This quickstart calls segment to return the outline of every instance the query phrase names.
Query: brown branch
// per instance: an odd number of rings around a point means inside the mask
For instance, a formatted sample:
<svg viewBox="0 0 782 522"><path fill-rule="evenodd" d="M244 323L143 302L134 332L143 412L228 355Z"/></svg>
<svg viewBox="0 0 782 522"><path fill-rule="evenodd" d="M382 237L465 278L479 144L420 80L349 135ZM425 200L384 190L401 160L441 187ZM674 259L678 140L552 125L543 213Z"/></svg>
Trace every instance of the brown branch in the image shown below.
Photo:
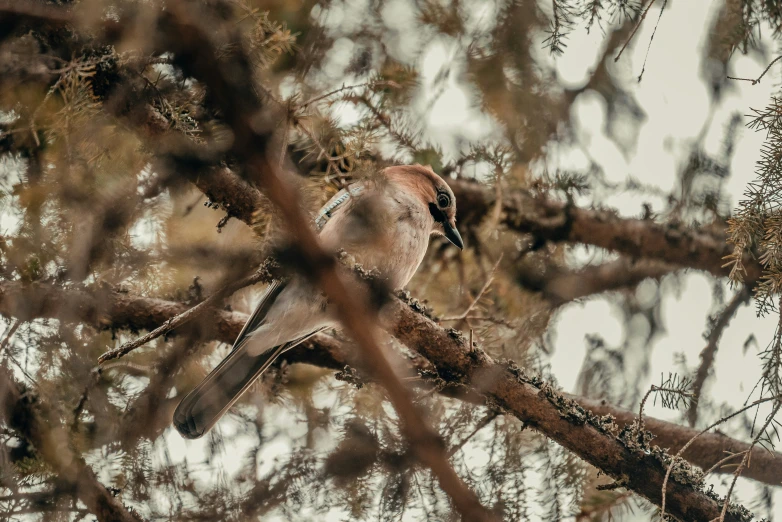
<svg viewBox="0 0 782 522"><path fill-rule="evenodd" d="M80 320L99 329L152 329L188 309L188 305L165 300L135 296L103 289L96 291L65 289L52 285L23 285L18 283L0 282L0 313L13 317L22 314L29 320L39 317L60 318L71 309L71 304L77 304L78 317L69 313L70 320ZM348 362L348 352L341 342L327 334L318 334L298 348L286 353L284 359L291 363L300 362L337 370L342 369ZM706 433L693 442L682 455L687 461L707 469L724 459L726 454L746 452L750 445L719 433ZM674 452L678 451L699 432L687 427L645 416L645 427L655 435L655 443ZM743 476L769 484L780 484L778 469L782 469L782 454L755 448L750 456L754 465L746 469ZM245 314L215 310L210 321L211 328L203 332L202 340L217 340L231 344L248 318ZM574 400L597 415L612 415L620 428L630 425L638 419L635 412L613 406L603 401L568 395L565 398ZM480 404L484 401L473 382L470 388L452 386L444 389L442 393L468 402ZM427 358L419 357L409 362L418 370L430 372L435 368ZM457 374L449 374L441 369L440 375L448 384L457 385L463 382ZM442 335L442 330L437 326L432 332L421 331L422 338ZM26 303L19 300L24 295L34 306L18 306ZM396 328L416 328L407 321ZM447 337L446 343L459 343L452 337ZM731 473L731 470L716 469L721 473ZM411 340L413 350L420 346Z"/></svg>
<svg viewBox="0 0 782 522"><path fill-rule="evenodd" d="M538 387L521 379L511 371L512 366L495 363L479 352L468 352L460 341L396 300L396 312L401 319L394 332L405 342L433 360L442 378L451 383L469 383L473 391L492 398L508 408L515 415L615 478L628 474L637 478L630 481L627 486L654 501L660 490L649 487L642 477L650 477L650 483L659 485L661 463L648 455L635 453L609 433L604 433L594 426L582 423L586 414L568 404L564 409L562 400L543 385ZM34 285L38 292L25 292L21 285L6 283L0 285L0 310L8 311L15 295L33 296L31 301L38 303L38 309L56 317L59 311L53 304L80 303L80 312L93 323L103 327L131 324L135 326L158 324L185 310L186 306L155 299L133 298L125 294L99 292L100 296L94 299L86 292L61 290ZM688 485L672 484L671 494L673 514L694 510L711 513L706 500ZM219 311L216 315L214 334L230 342L242 326L245 315ZM318 358L330 367L338 367L346 360L343 355L338 363L335 357L313 351L327 336L319 336L298 351L291 354L291 359L312 362ZM104 302L107 314L96 314L95 302ZM339 355L337 345L331 340L327 353ZM648 419L646 424L656 431L656 421ZM762 468L779 469L774 467L752 466L753 473ZM760 451L753 458L769 458ZM73 293L83 294L69 297L61 295ZM27 306L22 312L31 313ZM720 448L711 450L721 454ZM664 435L668 429L657 432ZM718 510L716 503L711 508ZM47 299L41 300L42 293Z"/></svg>
<svg viewBox="0 0 782 522"><path fill-rule="evenodd" d="M706 271L717 277L727 277L729 269L724 268L722 259L733 252L733 247L728 245L723 234L671 224L663 224L650 220L618 217L610 211L579 208L566 203L535 197L521 190L504 192L500 224L514 231L533 234L544 240L591 245L626 255L632 259L646 258L673 265ZM253 212L264 204L260 191L249 186L227 168L199 178L196 186L220 204L230 204L236 216L247 224L252 224ZM478 225L494 208L495 192L479 183L463 179L448 180L456 198L459 222L468 227ZM747 271L746 280L750 282L758 279L763 271L760 262L746 254L743 261ZM617 264L615 270L629 278L640 277L641 266L632 269L629 263L623 270ZM661 264L654 267L650 265L645 269L660 275L665 269Z"/></svg>
<svg viewBox="0 0 782 522"><path fill-rule="evenodd" d="M749 285L744 285L734 296L728 304L713 321L713 325L707 338L707 344L700 354L701 362L695 376L692 389L696 400L691 402L687 412L687 418L690 426L694 426L697 420L698 412L698 399L701 395L703 387L713 365L720 338L740 306L747 303L750 299L751 293Z"/></svg>
<svg viewBox="0 0 782 522"><path fill-rule="evenodd" d="M267 267L263 267L254 273L235 282L225 286L203 301L170 319L145 335L132 341L125 343L118 348L108 351L99 357L98 362L102 363L125 355L151 341L174 330L197 317L202 313L215 306L225 297L242 288L264 281L268 283L272 280Z"/></svg>
<svg viewBox="0 0 782 522"><path fill-rule="evenodd" d="M626 255L632 258L647 258L706 271L718 277L726 277L730 271L723 267L722 258L732 253L733 247L727 244L724 235L673 224L663 224L644 219L620 218L610 211L579 208L571 204L533 196L521 190L504 192L502 222L508 229L533 234L543 240L592 245ZM449 181L456 198L460 223L477 224L491 210L494 203L494 194L480 183L460 179ZM747 268L747 281L753 281L760 277L762 268L759 262L746 254L744 261Z"/></svg>
<svg viewBox="0 0 782 522"><path fill-rule="evenodd" d="M554 306L559 306L577 299L605 292L634 287L646 279L657 280L680 269L680 267L666 262L648 259L635 260L627 257L622 257L614 261L610 261L599 265L589 266L576 270L569 270L558 267L545 267L543 274L523 265L516 271L516 279L524 287L539 292Z"/></svg>
<svg viewBox="0 0 782 522"><path fill-rule="evenodd" d="M772 397L761 398L734 411L728 415L719 419L699 432L688 441L685 444L673 457L668 464L662 487L662 493L661 516L666 514L667 486L672 475L672 472L679 462L682 454L701 437L706 434L711 430L744 412L754 408L763 403L771 401L775 401L775 407L771 416L767 419L766 423L761 431L761 435L770 421L777 412L779 404L780 396L770 396ZM720 521L725 520L728 503L732 486L727 495L719 516ZM742 465L759 439L755 438L750 446L750 451L746 452L742 461ZM734 483L737 475L734 470Z"/></svg>
<svg viewBox="0 0 782 522"><path fill-rule="evenodd" d="M595 417L575 402L558 393L542 380L527 377L512 362L495 361L483 352L468 347L466 340L457 333L444 330L400 300L396 300L389 305L395 316L394 334L408 346L419 352L437 367L440 377L447 381L469 383L473 390L506 409L528 425L536 429L616 480L627 481L625 486L659 506L662 502L662 486L666 472L665 461L671 457L658 448L639 447L635 441L623 439L606 424L607 419ZM701 490L695 478L688 480L681 474L678 481L668 485L669 513L682 520L712 520L720 515L720 505ZM726 520L741 520L729 512ZM421 306L412 301L411 306Z"/></svg>
<svg viewBox="0 0 782 522"><path fill-rule="evenodd" d="M711 432L700 436L681 454L686 460L704 469L709 469L720 462L729 454L738 454L750 450L750 444L727 436L719 432ZM699 431L685 426L645 416L645 427L655 435L654 443L675 453L682 449ZM742 476L773 485L779 485L782 481L782 476L779 471L782 464L782 454L761 449L753 449L751 459L753 466L747 469ZM568 396L597 415L613 415L620 426L630 426L638 419L635 412L614 406L605 401L574 396ZM720 473L732 473L732 471L718 468L712 471Z"/></svg>
<svg viewBox="0 0 782 522"><path fill-rule="evenodd" d="M304 266L335 306L342 323L361 349L364 362L387 391L390 401L400 416L404 433L410 442L411 450L421 463L428 466L465 520L494 520L494 515L481 505L477 496L468 488L451 467L443 444L411 401L408 390L399 381L378 342L375 321L365 310L366 297L353 291L339 274L334 260L321 248L308 218L299 206L299 196L292 185L281 178L267 154L270 139L268 126L259 122L262 106L251 85L253 74L237 38L233 38L234 52L218 61L216 49L211 42L211 38L193 18L193 9L178 1L171 1L162 20L164 26L159 34L180 58L180 62L210 90L233 132L233 151L242 161L249 177L263 187L268 198L281 212L298 245Z"/></svg>
<svg viewBox="0 0 782 522"><path fill-rule="evenodd" d="M40 318L50 318L68 322L86 323L99 330L128 329L133 331L152 330L190 309L187 304L161 299L136 296L102 287L96 289L82 288L64 288L45 283L29 284L0 281L0 314L28 321ZM210 321L199 321L201 340L217 340L231 344L235 339L249 316L244 314L222 310L209 310ZM317 348L317 353L303 358L328 368L342 369L347 360L341 351L341 345L331 336L319 334L305 344L303 349L313 351ZM184 328L171 334L186 332Z"/></svg>
<svg viewBox="0 0 782 522"><path fill-rule="evenodd" d="M139 518L128 511L117 498L98 481L94 473L81 456L74 453L69 446L67 431L47 414L45 406L33 402L23 389L6 370L0 370L0 416L6 421L7 425L33 446L44 462L48 464L61 480L71 487L90 512L94 514L99 521L114 522L138 522Z"/></svg>
<svg viewBox="0 0 782 522"><path fill-rule="evenodd" d="M238 219L251 226L255 221L256 212L268 208L268 201L259 190L227 168L217 167L206 169L202 169L194 173L185 169L179 170L180 175L185 176L213 202L221 205L229 215Z"/></svg>
<svg viewBox="0 0 782 522"><path fill-rule="evenodd" d="M0 0L0 40L4 37L18 24L34 22L38 24L63 25L72 23L73 18L69 12L65 10L47 5L43 2L20 2L12 0Z"/></svg>

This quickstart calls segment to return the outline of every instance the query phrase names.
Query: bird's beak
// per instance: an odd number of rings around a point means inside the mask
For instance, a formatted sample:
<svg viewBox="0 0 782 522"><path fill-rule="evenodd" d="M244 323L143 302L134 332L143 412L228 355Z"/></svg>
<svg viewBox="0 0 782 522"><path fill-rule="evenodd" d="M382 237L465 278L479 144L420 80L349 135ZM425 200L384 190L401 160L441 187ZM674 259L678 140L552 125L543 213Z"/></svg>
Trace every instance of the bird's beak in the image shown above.
<svg viewBox="0 0 782 522"><path fill-rule="evenodd" d="M458 231L455 227L455 225L451 224L447 219L442 222L444 233L444 235L450 242L461 250L464 247L462 238Z"/></svg>

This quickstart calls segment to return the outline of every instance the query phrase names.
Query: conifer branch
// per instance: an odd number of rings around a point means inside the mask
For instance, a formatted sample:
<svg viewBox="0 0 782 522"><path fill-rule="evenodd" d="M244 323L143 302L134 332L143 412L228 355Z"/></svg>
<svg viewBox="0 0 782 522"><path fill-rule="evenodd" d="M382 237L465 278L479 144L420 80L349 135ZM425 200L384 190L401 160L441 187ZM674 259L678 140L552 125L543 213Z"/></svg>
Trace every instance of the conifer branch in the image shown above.
<svg viewBox="0 0 782 522"><path fill-rule="evenodd" d="M258 120L262 107L251 85L253 74L238 42L232 42L235 52L219 61L210 37L196 21L182 2L171 2L168 7L170 14L164 21L167 42L183 60L197 78L203 81L216 99L233 134L233 151L243 162L248 176L262 186L269 199L280 211L296 240L301 253L303 265L308 267L313 278L334 303L343 324L362 349L364 362L388 391L390 400L399 414L413 452L422 463L430 468L456 508L466 520L494 520L495 516L482 505L477 497L458 476L450 465L438 435L430 428L411 401L406 389L399 381L379 344L372 317L365 313L360 305L366 298L351 292L345 280L338 274L336 266L320 246L308 218L300 208L298 195L291 185L281 177L268 154L269 130L259 130Z"/></svg>
<svg viewBox="0 0 782 522"><path fill-rule="evenodd" d="M68 436L64 428L48 415L46 406L36 402L33 397L17 382L9 372L4 369L0 371L0 418L24 440L30 443L38 454L57 475L59 479L69 486L92 514L101 522L139 522L140 518L130 512L115 495L99 483L95 474L82 457L73 451L68 442Z"/></svg>
<svg viewBox="0 0 782 522"><path fill-rule="evenodd" d="M719 342L724 331L740 307L749 301L751 294L749 286L743 285L721 312L716 317L711 319L712 324L707 339L707 344L700 353L701 362L696 372L692 386L692 390L695 400L691 401L687 412L687 416L690 426L695 426L698 414L698 400L702 393L705 382L713 366Z"/></svg>
<svg viewBox="0 0 782 522"><path fill-rule="evenodd" d="M397 321L391 332L423 357L413 362L416 367L430 373L434 368L447 385L441 393L481 405L487 398L504 406L512 414L612 476L619 477L629 465L639 478L627 486L656 503L660 501L660 488L665 471L660 461L640 454L610 433L611 429L621 432L623 425L630 426L636 419L636 414L599 401L559 394L542 381L527 378L512 362L495 362L479 350L467 351L465 340L454 331L445 330L414 310L415 302L393 299L390 305ZM17 283L0 283L0 313L29 320L38 317L67 317L104 329L140 328L151 329L188 309L187 305L163 300L133 296L104 289L94 293L84 290L62 289L52 285L21 285ZM680 454L702 468L709 468L724 458L726 452L745 452L750 445L722 435L706 433L696 438L697 430L647 417L644 424L654 435L658 445L676 450L688 444ZM330 335L320 334L283 356L290 362L303 362L337 370L348 364L348 351ZM201 331L202 340L215 339L231 343L242 328L247 316L235 312L215 311L213 327ZM776 484L776 470L782 463L782 455L762 449L752 449L753 465L742 476ZM678 484L675 491L686 493L686 501L705 509L705 500L692 485ZM594 415L611 415L619 425L613 428L606 424L603 430ZM657 492L641 483L646 476L659 478ZM587 443L582 450L578 442L582 435ZM718 515L720 506L715 502L711 508ZM20 301L20 296L31 296L30 301ZM75 309L79 316L69 315Z"/></svg>

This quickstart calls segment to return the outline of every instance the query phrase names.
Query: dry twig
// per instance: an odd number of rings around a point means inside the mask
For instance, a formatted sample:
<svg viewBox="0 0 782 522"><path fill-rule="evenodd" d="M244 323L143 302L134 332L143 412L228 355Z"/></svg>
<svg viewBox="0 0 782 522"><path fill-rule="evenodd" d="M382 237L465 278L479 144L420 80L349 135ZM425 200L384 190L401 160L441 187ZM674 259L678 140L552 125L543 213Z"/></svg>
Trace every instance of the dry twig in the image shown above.
<svg viewBox="0 0 782 522"><path fill-rule="evenodd" d="M227 285L200 303L172 318L143 336L125 343L118 348L102 354L97 363L102 364L110 360L122 357L132 351L157 338L170 332L197 317L206 310L213 308L224 298L242 288L256 284L262 281L269 282L269 274L264 268L234 283Z"/></svg>
<svg viewBox="0 0 782 522"><path fill-rule="evenodd" d="M698 409L698 399L701 395L703 388L705 382L713 365L720 338L740 306L748 302L751 296L750 285L745 284L733 297L726 307L722 310L713 322L713 325L707 338L707 344L700 354L701 363L698 368L694 380L692 389L696 400L691 402L687 412L688 423L693 427L697 421Z"/></svg>

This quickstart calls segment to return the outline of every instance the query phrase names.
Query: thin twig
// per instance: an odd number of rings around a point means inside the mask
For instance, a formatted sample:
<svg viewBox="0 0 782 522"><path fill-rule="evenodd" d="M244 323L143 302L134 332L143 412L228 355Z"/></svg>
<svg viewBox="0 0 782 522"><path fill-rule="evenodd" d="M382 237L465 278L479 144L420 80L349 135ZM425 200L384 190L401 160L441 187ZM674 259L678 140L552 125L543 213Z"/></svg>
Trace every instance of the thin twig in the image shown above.
<svg viewBox="0 0 782 522"><path fill-rule="evenodd" d="M650 1L636 25L626 41L615 58L614 63L618 61L626 48L629 44L640 27L646 16L649 11L656 0L650 0Z"/></svg>
<svg viewBox="0 0 782 522"><path fill-rule="evenodd" d="M782 59L782 55L780 55L769 63L769 64L760 75L756 79L737 77L727 76L728 79L742 81L747 81L751 82L753 86L759 83L760 81L766 74L775 63L781 59Z"/></svg>
<svg viewBox="0 0 782 522"><path fill-rule="evenodd" d="M448 456L451 457L456 453L473 437L481 430L492 422L499 414L496 410L492 410L486 415L466 437L451 447L451 448L448 452Z"/></svg>
<svg viewBox="0 0 782 522"><path fill-rule="evenodd" d="M3 339L0 343L0 353L4 350L11 339L23 322L17 318L14 323L7 332Z"/></svg>
<svg viewBox="0 0 782 522"><path fill-rule="evenodd" d="M773 400L780 400L782 397L774 396L757 400L718 420L699 432L688 441L673 457L670 464L667 469L663 482L662 489L662 495L660 517L661 520L665 520L666 496L667 483L673 468L677 462L681 459L681 455L689 448L696 439L713 428L748 410L761 404Z"/></svg>
<svg viewBox="0 0 782 522"><path fill-rule="evenodd" d="M749 449L744 455L739 465L734 473L733 479L724 500L721 513L719 518L719 522L724 522L725 517L729 505L730 499L736 483L743 469L750 459L751 451L758 442L765 432L766 429L773 420L782 405L782 402L777 401L772 411L767 418L764 424L752 442Z"/></svg>
<svg viewBox="0 0 782 522"><path fill-rule="evenodd" d="M346 86L344 83L341 87L322 95L314 97L300 105L300 109L305 109L310 105L344 91L365 87L387 86L394 87L400 87L396 82L388 81L370 81L364 83Z"/></svg>
<svg viewBox="0 0 782 522"><path fill-rule="evenodd" d="M492 283L496 272L502 259L504 254L501 254L489 274L483 286L467 308L466 308L461 315L444 318L441 320L448 321L460 321L466 319L468 315L477 304Z"/></svg>
<svg viewBox="0 0 782 522"><path fill-rule="evenodd" d="M643 411L647 400L652 393L660 392L676 394L680 395L686 398L691 397L691 394L681 389L651 385L650 389L646 392L640 404L639 411L639 430L644 431Z"/></svg>
<svg viewBox="0 0 782 522"><path fill-rule="evenodd" d="M708 475L716 470L721 468L724 463L738 456L743 455L751 451L749 449L739 452L731 454L717 462L703 473L704 477Z"/></svg>
<svg viewBox="0 0 782 522"><path fill-rule="evenodd" d="M640 83L642 79L650 50L655 35L662 17L664 10L667 5L668 0L664 0L659 14L657 22L655 26L652 34L649 41L643 63L642 70L638 77L638 82Z"/></svg>
<svg viewBox="0 0 782 522"><path fill-rule="evenodd" d="M99 383L101 374L101 367L94 367L90 373L89 379L86 385L77 405L73 410L73 421L71 425L71 432L76 432L79 424L79 418L84 409L92 389Z"/></svg>
<svg viewBox="0 0 782 522"><path fill-rule="evenodd" d="M357 96L352 101L360 103L367 107L373 115L387 131L389 135L397 141L401 145L405 147L410 151L414 153L417 151L417 147L415 143L415 137L406 135L401 131L395 129L389 116L385 114L366 96Z"/></svg>
<svg viewBox="0 0 782 522"><path fill-rule="evenodd" d="M268 279L269 275L265 270L261 269L237 282L229 284L216 292L208 298L184 312L170 319L154 330L139 338L125 343L118 348L104 353L98 358L98 363L102 364L109 360L119 358L155 339L179 327L198 316L206 310L213 307L222 299L240 289Z"/></svg>
<svg viewBox="0 0 782 522"><path fill-rule="evenodd" d="M707 338L707 344L700 354L701 363L696 373L693 384L693 394L696 399L692 401L687 412L687 416L690 426L694 426L697 420L698 404L698 400L715 359L719 341L723 333L740 306L748 302L751 294L750 289L750 285L744 285L740 291L735 295L724 309L719 314L713 322L713 326Z"/></svg>
<svg viewBox="0 0 782 522"><path fill-rule="evenodd" d="M509 321L504 319L490 316L476 315L468 315L463 318L457 317L438 318L438 322L446 322L463 320L472 321L482 321L504 326L511 329L516 329L516 326Z"/></svg>

